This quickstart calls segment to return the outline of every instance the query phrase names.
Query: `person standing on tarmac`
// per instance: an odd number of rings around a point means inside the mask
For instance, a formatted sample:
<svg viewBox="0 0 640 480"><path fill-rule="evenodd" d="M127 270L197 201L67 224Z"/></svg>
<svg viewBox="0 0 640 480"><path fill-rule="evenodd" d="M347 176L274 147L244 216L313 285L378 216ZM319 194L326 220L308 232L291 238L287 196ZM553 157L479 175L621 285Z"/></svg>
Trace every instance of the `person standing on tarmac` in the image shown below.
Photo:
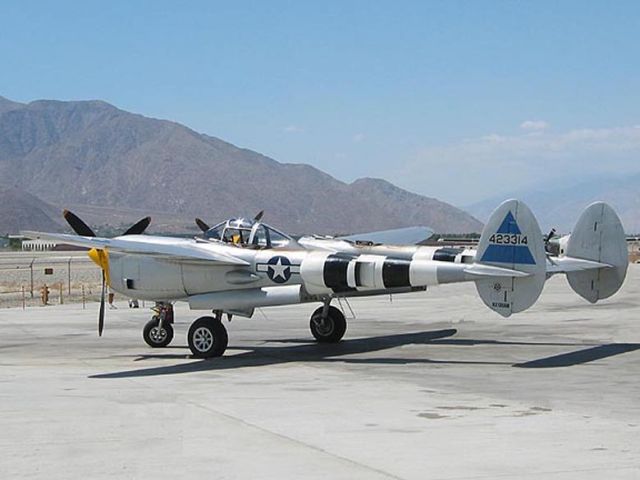
<svg viewBox="0 0 640 480"><path fill-rule="evenodd" d="M117 309L117 307L113 304L114 298L114 294L113 290L109 287L108 290L108 304L110 309Z"/></svg>

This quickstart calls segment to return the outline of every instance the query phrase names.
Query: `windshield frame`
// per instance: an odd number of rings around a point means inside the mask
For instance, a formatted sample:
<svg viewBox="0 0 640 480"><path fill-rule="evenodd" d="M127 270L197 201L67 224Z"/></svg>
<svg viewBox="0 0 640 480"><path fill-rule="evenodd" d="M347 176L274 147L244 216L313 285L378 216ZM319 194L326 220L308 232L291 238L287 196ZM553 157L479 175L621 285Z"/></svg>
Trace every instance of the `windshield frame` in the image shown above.
<svg viewBox="0 0 640 480"><path fill-rule="evenodd" d="M283 248L291 244L293 238L265 223L257 222L250 223L244 219L237 219L233 218L217 224L212 227L204 233L204 238L209 241L215 241L244 248L263 249ZM240 235L240 238L234 241L234 235ZM262 233L262 237L257 236Z"/></svg>

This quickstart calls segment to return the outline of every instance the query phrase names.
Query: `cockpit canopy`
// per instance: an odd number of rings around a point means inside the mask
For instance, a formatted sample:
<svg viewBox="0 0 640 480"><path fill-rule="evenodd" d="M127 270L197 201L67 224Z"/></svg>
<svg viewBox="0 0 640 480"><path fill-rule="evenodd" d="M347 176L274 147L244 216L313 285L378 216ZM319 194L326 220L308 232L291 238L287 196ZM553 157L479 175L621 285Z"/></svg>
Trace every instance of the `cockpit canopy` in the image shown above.
<svg viewBox="0 0 640 480"><path fill-rule="evenodd" d="M204 233L204 238L211 240L216 240L232 244L243 247L260 249L284 247L289 244L293 239L266 224L242 218L237 219L233 218L212 227Z"/></svg>

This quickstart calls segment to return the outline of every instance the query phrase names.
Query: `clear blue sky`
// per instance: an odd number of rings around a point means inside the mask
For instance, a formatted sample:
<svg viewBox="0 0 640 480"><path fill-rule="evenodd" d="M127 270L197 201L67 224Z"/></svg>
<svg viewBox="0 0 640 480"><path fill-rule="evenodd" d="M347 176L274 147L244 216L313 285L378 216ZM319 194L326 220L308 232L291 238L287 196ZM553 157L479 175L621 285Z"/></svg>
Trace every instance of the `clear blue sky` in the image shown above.
<svg viewBox="0 0 640 480"><path fill-rule="evenodd" d="M39 99L103 99L123 109L182 122L191 128L264 153L282 162L308 162L347 182L362 176L380 176L412 190L459 204L544 181L571 176L573 172L592 175L640 168L640 1L593 2L581 1L482 2L478 1L404 2L343 1L333 2L203 2L118 1L39 2L5 1L0 4L0 95L19 101Z"/></svg>

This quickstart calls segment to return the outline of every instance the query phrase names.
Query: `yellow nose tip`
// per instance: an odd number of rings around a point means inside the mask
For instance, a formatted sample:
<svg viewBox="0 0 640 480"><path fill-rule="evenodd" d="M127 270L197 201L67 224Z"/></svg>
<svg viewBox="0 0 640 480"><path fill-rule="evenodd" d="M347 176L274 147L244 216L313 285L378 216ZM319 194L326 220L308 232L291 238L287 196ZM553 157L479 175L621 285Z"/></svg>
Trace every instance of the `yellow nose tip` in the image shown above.
<svg viewBox="0 0 640 480"><path fill-rule="evenodd" d="M105 250L93 248L88 251L88 255L92 261L102 269L105 275L106 281L108 285L110 285L109 266L108 252Z"/></svg>

